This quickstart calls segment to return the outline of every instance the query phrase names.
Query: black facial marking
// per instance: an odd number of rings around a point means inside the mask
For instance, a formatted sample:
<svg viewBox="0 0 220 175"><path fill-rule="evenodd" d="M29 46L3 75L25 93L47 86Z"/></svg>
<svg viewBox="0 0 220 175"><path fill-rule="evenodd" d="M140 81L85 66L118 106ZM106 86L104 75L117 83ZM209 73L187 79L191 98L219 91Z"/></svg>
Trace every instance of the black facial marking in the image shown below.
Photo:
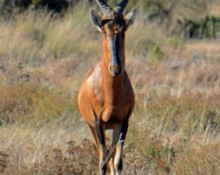
<svg viewBox="0 0 220 175"><path fill-rule="evenodd" d="M119 54L119 37L118 35L114 35L111 40L112 44L111 43L112 47L112 65L120 65L121 62Z"/></svg>

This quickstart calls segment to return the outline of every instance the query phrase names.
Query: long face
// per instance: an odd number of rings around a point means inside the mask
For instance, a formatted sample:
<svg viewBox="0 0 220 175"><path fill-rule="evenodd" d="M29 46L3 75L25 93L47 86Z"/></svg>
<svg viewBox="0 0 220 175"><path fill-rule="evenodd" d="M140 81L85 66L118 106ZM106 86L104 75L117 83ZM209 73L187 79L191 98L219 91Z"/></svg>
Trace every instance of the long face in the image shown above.
<svg viewBox="0 0 220 175"><path fill-rule="evenodd" d="M104 60L108 67L109 73L113 76L118 76L122 74L124 70L125 62L125 41L125 29L126 31L125 21L122 17L121 19L109 19L103 20L103 25L102 29L104 37L104 51L106 55L105 60Z"/></svg>
<svg viewBox="0 0 220 175"><path fill-rule="evenodd" d="M111 15L101 17L92 10L91 15L92 21L99 30L103 33L104 39L104 60L105 64L108 68L110 75L115 76L119 76L124 72L125 68L125 32L130 25L133 24L135 16L136 16L136 11L134 8L129 14L124 17L124 16L113 11L112 11Z"/></svg>

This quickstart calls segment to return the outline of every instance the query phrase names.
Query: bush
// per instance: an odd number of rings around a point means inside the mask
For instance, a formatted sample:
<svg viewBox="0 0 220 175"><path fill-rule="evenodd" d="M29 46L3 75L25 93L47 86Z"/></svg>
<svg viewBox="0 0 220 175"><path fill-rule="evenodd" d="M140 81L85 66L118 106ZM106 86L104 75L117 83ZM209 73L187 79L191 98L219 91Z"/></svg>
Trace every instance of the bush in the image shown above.
<svg viewBox="0 0 220 175"><path fill-rule="evenodd" d="M79 2L81 2L78 0L4 0L3 5L3 10L8 9L18 8L21 9L26 9L31 6L34 8L40 8L45 7L56 12L60 12L68 8L68 6L73 6Z"/></svg>
<svg viewBox="0 0 220 175"><path fill-rule="evenodd" d="M206 17L200 21L196 21L185 19L183 22L179 21L179 33L185 37L183 38L189 39L193 38L200 39L207 38L211 39L218 38L220 37L220 18L214 17Z"/></svg>

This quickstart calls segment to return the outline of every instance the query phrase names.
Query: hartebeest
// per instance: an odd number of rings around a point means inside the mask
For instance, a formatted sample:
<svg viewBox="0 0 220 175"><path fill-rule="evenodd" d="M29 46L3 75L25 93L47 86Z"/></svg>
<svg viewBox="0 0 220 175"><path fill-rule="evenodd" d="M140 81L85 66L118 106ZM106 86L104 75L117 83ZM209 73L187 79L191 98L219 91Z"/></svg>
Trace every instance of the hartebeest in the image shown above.
<svg viewBox="0 0 220 175"><path fill-rule="evenodd" d="M129 0L123 0L118 4L114 10L103 0L96 0L104 15L101 17L93 10L91 10L91 17L93 24L103 33L103 51L104 49L103 57L92 71L88 73L82 82L78 97L78 103L80 111L89 129L99 153L100 158L99 161L99 169L101 174L106 174L107 166L108 161L111 173L112 174L120 174L122 170L122 150L128 127L128 121L134 107L135 102L134 93L129 78L125 69L125 32L131 24L133 24L136 14L136 10L134 9L124 17L123 12ZM106 148L105 131L112 128L113 132L112 144L110 149Z"/></svg>

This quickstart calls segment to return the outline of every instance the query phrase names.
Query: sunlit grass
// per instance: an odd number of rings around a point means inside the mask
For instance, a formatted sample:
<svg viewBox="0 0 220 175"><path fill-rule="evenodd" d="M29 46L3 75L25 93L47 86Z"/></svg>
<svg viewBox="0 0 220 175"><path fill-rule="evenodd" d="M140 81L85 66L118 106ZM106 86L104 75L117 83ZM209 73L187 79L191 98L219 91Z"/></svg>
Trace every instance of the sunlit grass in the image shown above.
<svg viewBox="0 0 220 175"><path fill-rule="evenodd" d="M91 28L89 15L87 16L83 16L86 12L86 8L78 9L74 10L70 10L64 17L57 17L50 13L45 11L28 11L20 14L16 14L11 20L7 21L3 21L0 25L1 40L0 45L0 54L2 58L6 57L9 59L15 59L22 62L34 65L38 65L46 62L52 59L57 59L64 58L70 56L80 56L81 58L85 58L88 56L96 55L95 54L94 42L98 41L93 39L96 38L96 33L92 33Z"/></svg>

